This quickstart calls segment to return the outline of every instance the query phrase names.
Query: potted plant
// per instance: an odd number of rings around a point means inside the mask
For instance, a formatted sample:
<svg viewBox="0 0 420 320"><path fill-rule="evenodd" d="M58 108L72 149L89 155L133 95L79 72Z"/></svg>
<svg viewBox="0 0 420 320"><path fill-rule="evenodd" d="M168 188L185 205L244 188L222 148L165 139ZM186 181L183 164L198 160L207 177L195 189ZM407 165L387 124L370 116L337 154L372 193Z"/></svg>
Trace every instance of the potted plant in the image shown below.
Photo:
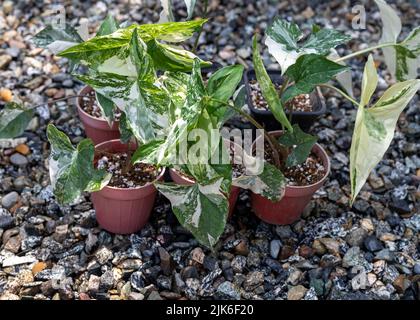
<svg viewBox="0 0 420 320"><path fill-rule="evenodd" d="M255 36L253 47L253 57L255 72L262 94L275 118L284 130L266 133L269 150L266 161L273 163L283 174L287 180L284 196L281 201L273 202L260 195L252 194L252 205L255 212L262 220L276 224L288 224L298 219L301 213L315 191L321 187L329 173L329 161L325 152L316 142L316 137L305 133L296 125L292 126L285 112L284 103L301 94L309 94L318 86L326 87L340 93L357 107L357 114L350 153L351 204L353 203L372 170L379 162L390 145L399 115L420 88L420 80L416 79L420 53L420 28L413 30L403 42L397 41L401 23L393 9L381 0L377 0L384 26L383 36L380 44L333 60L324 54L345 38L335 31L317 28L306 42L311 44L309 53L307 44L302 49L296 46L301 34L296 24L286 21L277 20L270 36L283 42L276 47L277 55L283 57L284 66L282 66L287 83L279 93L264 67ZM326 83L341 73L349 69L341 63L345 60L380 48L384 49L386 63L390 66L390 71L400 81L391 86L375 103L370 103L378 82L378 77L372 55L368 57L363 76L360 103L343 91Z"/></svg>
<svg viewBox="0 0 420 320"><path fill-rule="evenodd" d="M130 36L136 25L126 26L127 22L121 26L112 16L108 16L101 24L95 37L85 41L75 28L67 24L64 30L57 26L49 25L34 37L35 44L41 47L49 49L60 56L68 58L75 70L80 65L87 67L87 74L94 72L118 72L122 74L134 76L135 71L127 61L118 57L126 49ZM140 35L147 44L148 50L152 56L156 69L163 71L172 70L189 71L193 60L196 56L190 52L161 42L161 40L178 43L191 37L196 31L201 30L202 24L206 22L202 19L195 21L175 23L153 24L140 26ZM91 138L95 144L114 139L118 139L120 135L119 124L121 113L112 101L89 86L84 86L77 97L77 109L85 129L87 137ZM212 63L202 61L202 65L210 67Z"/></svg>
<svg viewBox="0 0 420 320"><path fill-rule="evenodd" d="M265 166L263 171L233 177L232 161L229 155L228 147L230 143L224 144L220 132L223 124L235 110L241 112L239 108L229 102L230 98L235 95L235 90L241 79L243 70L242 66L229 66L216 71L204 84L198 59L194 65L191 75L181 74L164 81L171 92L176 92L179 99L174 99L176 109L168 126L169 131L165 138L159 137L139 147L133 156L133 163L141 162L171 168L171 175L176 183L164 183L157 181L155 184L158 190L170 200L173 211L182 225L191 232L200 243L208 247L214 247L224 230L229 211L233 209L239 187L251 189L258 193L268 194L274 198L279 197L282 191L282 183L273 172L274 167L269 165ZM272 184L270 191L267 187L271 178L279 187L277 191Z"/></svg>

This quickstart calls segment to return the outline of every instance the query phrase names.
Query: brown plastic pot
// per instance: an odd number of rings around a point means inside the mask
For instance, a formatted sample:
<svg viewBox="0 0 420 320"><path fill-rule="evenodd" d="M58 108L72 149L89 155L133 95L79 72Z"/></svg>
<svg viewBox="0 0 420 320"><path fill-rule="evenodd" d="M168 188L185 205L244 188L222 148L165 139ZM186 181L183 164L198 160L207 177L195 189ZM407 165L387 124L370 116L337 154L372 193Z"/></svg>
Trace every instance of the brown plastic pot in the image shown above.
<svg viewBox="0 0 420 320"><path fill-rule="evenodd" d="M120 138L119 125L118 121L113 122L111 128L106 120L94 117L85 112L82 107L83 103L82 102L83 96L85 96L94 90L90 86L86 86L80 91L79 96L77 100L77 106L78 112L85 129L86 135L89 138L93 141L95 145L99 144L103 142L112 140Z"/></svg>
<svg viewBox="0 0 420 320"><path fill-rule="evenodd" d="M177 170L173 169L169 169L169 173L172 179L176 184L183 185L192 185L196 182L195 181L184 176L180 174ZM240 188L236 186L232 186L231 189L229 197L229 210L228 217L230 218L232 215L239 195L240 189Z"/></svg>
<svg viewBox="0 0 420 320"><path fill-rule="evenodd" d="M252 193L251 195L252 207L256 215L262 220L268 223L278 225L288 225L300 219L302 212L311 200L314 193L322 187L328 176L330 171L330 162L327 154L323 148L319 144L315 144L312 149L312 152L316 154L321 160L323 165L326 170L326 174L321 180L314 184L305 186L287 186L285 192L284 196L279 202L273 202L260 195ZM273 131L268 133L278 138L282 133L282 131Z"/></svg>
<svg viewBox="0 0 420 320"><path fill-rule="evenodd" d="M96 217L99 224L102 228L110 232L118 234L130 234L139 231L148 221L153 208L157 191L152 182L143 186L135 188L119 188L107 186L97 192L93 192L91 196L94 208L96 212ZM128 145L120 143L120 140L111 140L95 146L96 150L102 150L110 153L125 152L128 150ZM162 179L165 169L162 170L156 180ZM135 148L134 144L131 145Z"/></svg>

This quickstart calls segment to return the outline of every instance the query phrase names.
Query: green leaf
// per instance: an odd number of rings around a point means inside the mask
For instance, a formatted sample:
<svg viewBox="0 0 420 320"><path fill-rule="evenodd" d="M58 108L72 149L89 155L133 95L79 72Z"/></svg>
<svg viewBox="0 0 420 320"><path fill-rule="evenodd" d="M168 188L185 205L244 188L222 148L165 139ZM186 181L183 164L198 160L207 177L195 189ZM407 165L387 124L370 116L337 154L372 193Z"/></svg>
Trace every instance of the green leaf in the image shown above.
<svg viewBox="0 0 420 320"><path fill-rule="evenodd" d="M58 53L79 43L83 42L83 40L74 27L66 23L64 28L60 28L60 26L55 27L51 25L49 25L33 37L33 41L36 46L49 49L52 53Z"/></svg>
<svg viewBox="0 0 420 320"><path fill-rule="evenodd" d="M114 104L112 101L101 94L96 92L96 99L101 110L101 112L103 116L107 121L110 126L112 126L112 123L114 116L113 112L114 108Z"/></svg>
<svg viewBox="0 0 420 320"><path fill-rule="evenodd" d="M370 173L383 157L393 138L396 125L399 117L402 111L420 88L420 80L408 80L408 81L397 83L388 89L378 101L370 108L364 108L364 104L360 104L357 114L350 153L351 198L353 203L367 179ZM371 80L372 76L371 71L365 71L370 73L364 75L367 82ZM364 69L369 70L369 66Z"/></svg>
<svg viewBox="0 0 420 320"><path fill-rule="evenodd" d="M275 41L280 44L284 45L287 50L297 50L299 49L298 45L298 41L302 38L303 35L299 28L295 23L287 21L277 17L273 22L267 29L266 34Z"/></svg>
<svg viewBox="0 0 420 320"><path fill-rule="evenodd" d="M27 127L34 115L33 110L29 110L18 104L14 102L6 104L4 109L0 111L0 139L13 138L18 136L22 134Z"/></svg>
<svg viewBox="0 0 420 320"><path fill-rule="evenodd" d="M253 59L254 67L258 83L259 83L263 96L267 103L270 110L273 114L277 121L278 121L289 130L294 131L284 111L283 106L280 100L277 92L275 87L270 78L265 68L260 54L256 36L254 36L253 45Z"/></svg>
<svg viewBox="0 0 420 320"><path fill-rule="evenodd" d="M51 183L53 187L55 196L60 203L70 203L80 196L83 191L98 191L108 184L111 176L103 170L96 170L93 163L94 157L94 147L91 139L85 139L80 142L76 148L73 147L68 137L62 132L57 129L54 125L50 124L47 129L47 136L51 145L50 166L50 175Z"/></svg>
<svg viewBox="0 0 420 320"><path fill-rule="evenodd" d="M187 18L189 21L192 17L196 3L196 0L184 0L185 4L186 4L188 16Z"/></svg>
<svg viewBox="0 0 420 320"><path fill-rule="evenodd" d="M409 79L409 76L411 73L414 78L417 77L417 66L416 61L417 57L413 52L406 48L400 45L397 45L393 47L395 51L396 55L396 71L395 76L398 81L403 81ZM409 65L409 60L414 60L415 62L415 69L413 70L409 70L410 64Z"/></svg>
<svg viewBox="0 0 420 320"><path fill-rule="evenodd" d="M279 142L283 145L292 149L286 161L286 166L289 167L297 165L305 162L309 155L313 147L317 140L317 137L313 136L302 131L296 123L293 127L294 128L293 132L288 131L279 138Z"/></svg>
<svg viewBox="0 0 420 320"><path fill-rule="evenodd" d="M243 73L244 67L240 65L235 65L221 68L213 74L209 79L207 85L207 91L211 98L221 101L226 102L233 97L238 85L241 81ZM222 124L226 121L230 114L231 108L225 106L221 104L216 102L209 103L209 113L216 117L218 123Z"/></svg>
<svg viewBox="0 0 420 320"><path fill-rule="evenodd" d="M204 61L200 59L193 53L178 47L160 43L155 40L152 40L147 43L148 48L148 52L153 59L155 66L158 69L172 71L180 71L187 72L191 71L194 59L199 59L201 67L206 67L211 66L211 63Z"/></svg>
<svg viewBox="0 0 420 320"><path fill-rule="evenodd" d="M100 26L98 31L96 35L98 36L102 36L110 34L118 30L119 29L119 25L115 18L111 15L108 15L105 20L104 20Z"/></svg>
<svg viewBox="0 0 420 320"><path fill-rule="evenodd" d="M366 106L368 105L370 100L376 89L378 82L378 77L374 61L372 55L369 55L368 60L365 66L364 71L362 82L362 86L361 103L362 106Z"/></svg>
<svg viewBox="0 0 420 320"><path fill-rule="evenodd" d="M303 44L302 48L307 49L314 49L316 53L320 54L325 55L329 54L331 50L341 44L345 43L351 39L351 37L344 34L336 30L330 29L322 29L312 34L307 41Z"/></svg>
<svg viewBox="0 0 420 320"><path fill-rule="evenodd" d="M202 185L197 183L190 186L173 185L156 183L156 187L164 196L168 198L171 203L173 211L181 224L194 235L194 236L201 244L210 248L214 246L224 231L228 212L228 201L226 197L221 191L222 177L220 179L210 184Z"/></svg>
<svg viewBox="0 0 420 320"><path fill-rule="evenodd" d="M286 89L281 99L285 102L298 95L312 92L317 85L325 83L329 81L338 74L348 69L348 67L333 62L321 55L313 54L306 55L303 55L298 58L295 64L288 68L286 75L289 79L294 81L294 84Z"/></svg>

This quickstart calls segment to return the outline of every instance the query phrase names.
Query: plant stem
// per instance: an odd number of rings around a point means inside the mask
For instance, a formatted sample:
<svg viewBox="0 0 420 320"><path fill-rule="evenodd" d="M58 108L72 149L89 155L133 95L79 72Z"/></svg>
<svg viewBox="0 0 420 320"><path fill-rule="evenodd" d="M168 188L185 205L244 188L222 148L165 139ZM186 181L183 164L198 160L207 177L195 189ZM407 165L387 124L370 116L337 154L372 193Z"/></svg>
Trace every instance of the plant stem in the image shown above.
<svg viewBox="0 0 420 320"><path fill-rule="evenodd" d="M356 106L360 105L359 104L358 102L348 95L343 91L331 85L327 84L319 84L319 86L328 88L334 90L340 94L345 98L351 102Z"/></svg>
<svg viewBox="0 0 420 320"><path fill-rule="evenodd" d="M203 27L202 25L197 36L195 40L192 52L195 54L197 52L198 44L200 38L203 31ZM204 0L204 7L203 18L207 18L208 10L208 0Z"/></svg>
<svg viewBox="0 0 420 320"><path fill-rule="evenodd" d="M286 89L290 82L289 78L287 77L286 76L285 80L280 88L279 93L280 99Z"/></svg>
<svg viewBox="0 0 420 320"><path fill-rule="evenodd" d="M336 62L340 62L357 56L374 50L377 49L393 46L396 44L394 43L381 43L383 44L376 45L353 53L339 58L333 61Z"/></svg>
<svg viewBox="0 0 420 320"><path fill-rule="evenodd" d="M287 158L288 154L286 149L282 147L278 141L267 132L261 124L260 124L251 116L238 107L223 101L212 98L209 98L214 102L222 104L234 110L238 113L243 116L254 125L257 129L263 130L264 136L271 148L275 164L277 168L282 169L284 168L284 164Z"/></svg>

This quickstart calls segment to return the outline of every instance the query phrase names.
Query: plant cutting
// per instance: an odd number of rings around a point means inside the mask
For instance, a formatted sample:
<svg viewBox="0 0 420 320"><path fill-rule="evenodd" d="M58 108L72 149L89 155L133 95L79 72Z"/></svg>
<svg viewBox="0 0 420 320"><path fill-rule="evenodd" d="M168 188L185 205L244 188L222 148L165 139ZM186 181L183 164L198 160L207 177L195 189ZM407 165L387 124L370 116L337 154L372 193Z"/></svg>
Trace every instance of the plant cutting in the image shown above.
<svg viewBox="0 0 420 320"><path fill-rule="evenodd" d="M282 86L278 90L271 80L263 64L259 51L256 37L254 37L253 58L256 77L262 94L270 110L282 128L282 131L268 133L270 141L266 160L274 164L285 175L288 182L284 196L281 201L274 203L258 195L252 195L252 202L254 210L259 217L267 222L279 224L290 223L297 219L315 191L322 186L329 171L329 162L326 154L320 146L315 144L317 138L302 132L298 125L292 125L285 111L286 104L299 95L311 93L316 87L320 86L335 90L358 107L350 154L351 203L353 203L372 170L379 162L390 145L399 115L420 88L420 80L410 79L410 75L416 77L420 53L420 33L417 27L403 42L397 42L398 31L391 41L384 41L389 36L384 35L380 44L342 57L334 58L328 55L337 44L342 43L349 38L334 30L322 29L314 26L313 32L303 44L298 43L303 34L295 23L277 19L270 28L266 42L270 51L280 63L284 77ZM378 82L378 78L375 65L371 54L366 63L362 81L362 91L359 103L347 93L327 83L339 75L350 70L342 62L348 59L379 48L383 48L389 51L385 56L391 72L400 81L391 86L375 103L370 103ZM393 26L400 30L401 22L393 9L381 0L377 0L384 26L384 34ZM342 77L337 79L345 87L350 83Z"/></svg>
<svg viewBox="0 0 420 320"><path fill-rule="evenodd" d="M50 49L59 56L69 58L74 70L78 65L88 66L87 74L98 71L105 72L115 72L127 75L136 73L129 61L119 58L124 55L132 31L135 25L126 27L127 23L120 25L112 16L108 16L101 24L95 37L85 41L75 28L67 24L63 30L60 26L49 25L35 36L34 41L38 46ZM190 70L192 61L196 56L190 52L161 42L160 39L170 42L178 43L187 39L193 35L205 21L201 20L192 22L148 25L142 28L142 35L154 60L154 64L161 70L175 70L186 71ZM96 92L91 87L87 86L80 91L77 101L78 113L84 125L87 136L93 140L95 144L120 137L119 124L121 113L114 103L101 94ZM202 61L203 66L209 66L212 64Z"/></svg>

